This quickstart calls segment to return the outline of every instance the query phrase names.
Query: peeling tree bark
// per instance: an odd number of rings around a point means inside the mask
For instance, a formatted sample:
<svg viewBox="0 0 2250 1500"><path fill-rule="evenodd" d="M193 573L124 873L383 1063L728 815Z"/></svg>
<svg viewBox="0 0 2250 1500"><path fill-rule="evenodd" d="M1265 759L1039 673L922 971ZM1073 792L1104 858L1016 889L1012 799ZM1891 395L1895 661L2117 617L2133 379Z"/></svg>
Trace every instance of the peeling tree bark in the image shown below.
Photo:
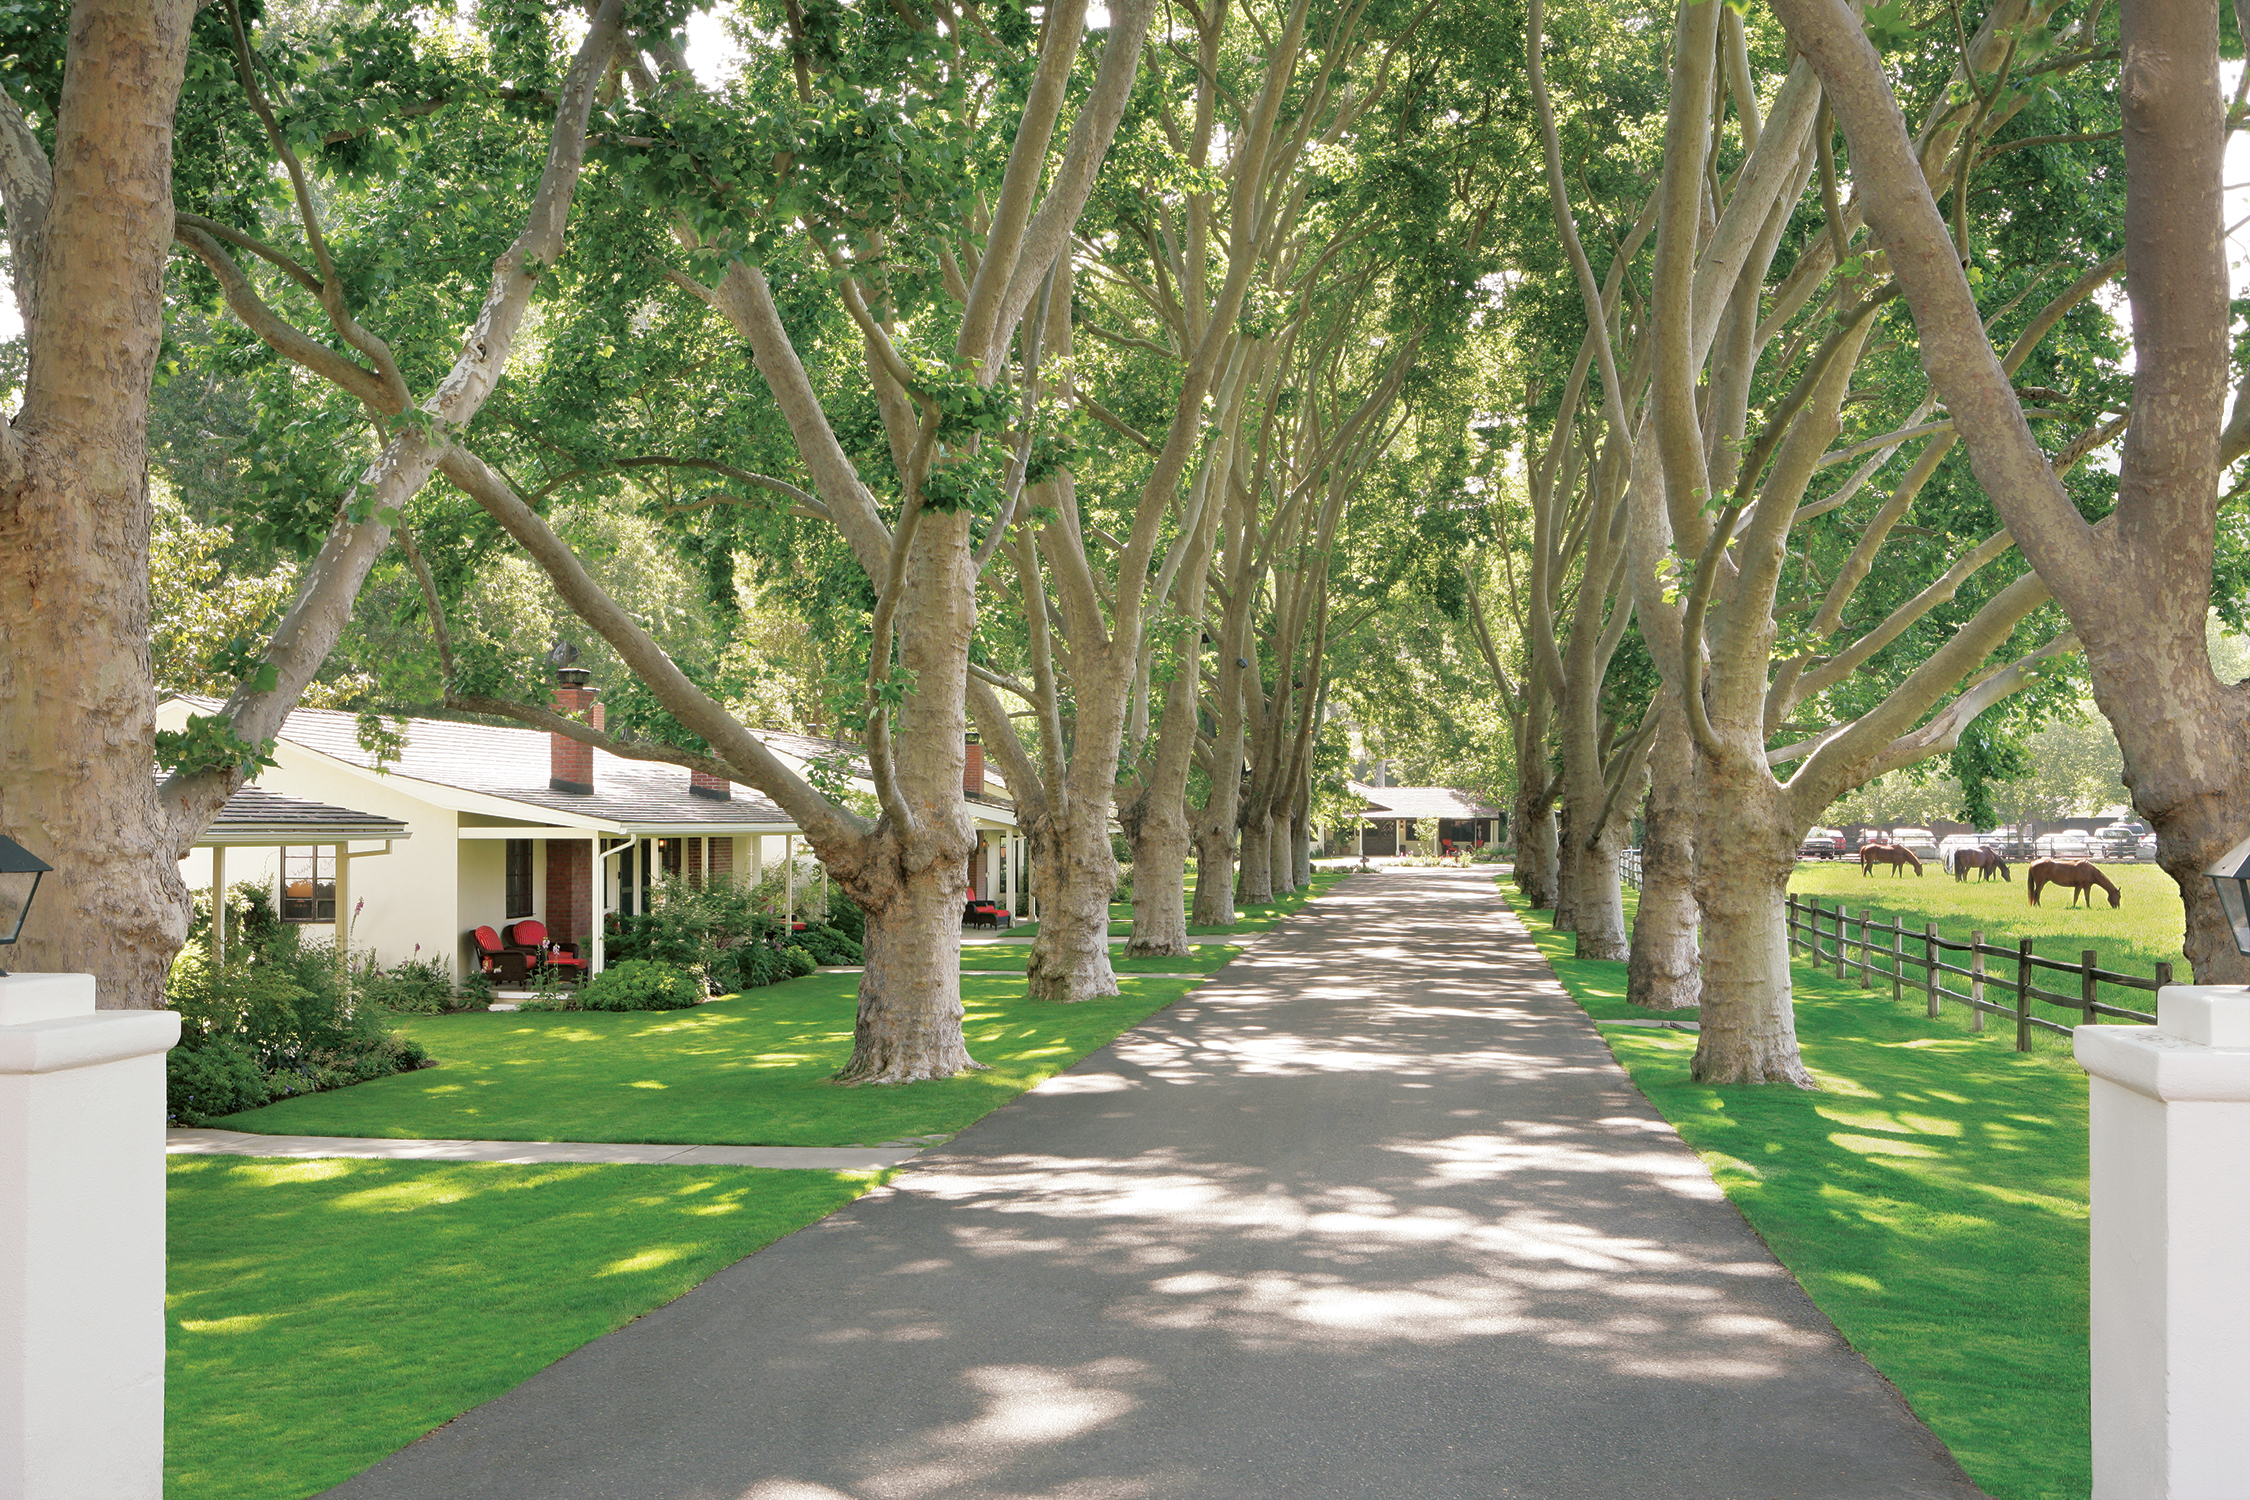
<svg viewBox="0 0 2250 1500"><path fill-rule="evenodd" d="M27 311L28 366L22 410L0 432L0 828L53 866L7 966L20 970L93 972L104 1008L159 1006L167 967L186 935L190 910L152 778L155 731L149 648L146 435L150 380L163 332L162 272L171 237L172 115L183 77L193 4L81 0L73 6L52 173L17 116L0 142L17 295Z"/></svg>

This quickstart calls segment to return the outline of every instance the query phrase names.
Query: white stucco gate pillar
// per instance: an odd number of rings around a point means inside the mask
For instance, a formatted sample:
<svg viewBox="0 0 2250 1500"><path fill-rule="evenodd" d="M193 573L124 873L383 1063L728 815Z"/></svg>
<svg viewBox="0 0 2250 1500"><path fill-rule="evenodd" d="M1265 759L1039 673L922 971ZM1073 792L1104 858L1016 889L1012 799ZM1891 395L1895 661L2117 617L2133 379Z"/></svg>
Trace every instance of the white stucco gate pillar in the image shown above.
<svg viewBox="0 0 2250 1500"><path fill-rule="evenodd" d="M2250 1493L2250 988L2173 986L2159 992L2157 1026L2081 1026L2074 1033L2076 1057L2090 1075L2092 1458L2092 1500L2227 1500Z"/></svg>
<svg viewBox="0 0 2250 1500"><path fill-rule="evenodd" d="M180 1016L170 1011L96 1011L92 975L24 974L0 977L0 1500L160 1500L163 1488L165 1229L165 1053L179 1040Z"/></svg>

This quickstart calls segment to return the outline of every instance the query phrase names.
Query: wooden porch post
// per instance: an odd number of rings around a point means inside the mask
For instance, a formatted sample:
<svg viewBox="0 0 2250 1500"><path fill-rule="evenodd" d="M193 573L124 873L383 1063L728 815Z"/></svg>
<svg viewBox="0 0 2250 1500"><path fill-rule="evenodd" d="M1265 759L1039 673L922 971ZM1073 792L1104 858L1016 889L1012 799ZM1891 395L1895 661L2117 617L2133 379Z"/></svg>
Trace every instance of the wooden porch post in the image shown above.
<svg viewBox="0 0 2250 1500"><path fill-rule="evenodd" d="M348 948L350 929L348 844L338 843L334 846L335 862L335 879L334 883L336 964L340 989L349 984L349 955Z"/></svg>
<svg viewBox="0 0 2250 1500"><path fill-rule="evenodd" d="M607 869L599 832L589 836L589 864L591 879L589 898L590 931L588 951L588 974L600 973L606 964L606 919Z"/></svg>
<svg viewBox="0 0 2250 1500"><path fill-rule="evenodd" d="M225 850L224 845L214 845L211 850L212 869L211 880L211 934L212 956L214 968L223 968L226 959Z"/></svg>

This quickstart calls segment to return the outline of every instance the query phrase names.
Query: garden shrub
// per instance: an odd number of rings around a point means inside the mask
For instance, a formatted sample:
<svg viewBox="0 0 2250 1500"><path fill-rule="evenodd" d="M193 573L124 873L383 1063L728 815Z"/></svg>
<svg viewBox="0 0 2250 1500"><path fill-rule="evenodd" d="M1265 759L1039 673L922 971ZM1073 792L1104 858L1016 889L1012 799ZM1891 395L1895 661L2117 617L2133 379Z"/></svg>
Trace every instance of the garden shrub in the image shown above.
<svg viewBox="0 0 2250 1500"><path fill-rule="evenodd" d="M245 1045L230 1038L218 1038L198 1048L176 1047L167 1056L167 1113L169 1124L198 1127L217 1117L260 1106L268 1101L269 1089L253 1055Z"/></svg>
<svg viewBox="0 0 2250 1500"><path fill-rule="evenodd" d="M864 913L851 898L839 888L832 888L828 905L827 924L856 944L864 944L865 920Z"/></svg>
<svg viewBox="0 0 2250 1500"><path fill-rule="evenodd" d="M788 962L778 947L769 942L753 942L740 945L728 951L714 968L714 983L723 991L739 991L776 983L791 977Z"/></svg>
<svg viewBox="0 0 2250 1500"><path fill-rule="evenodd" d="M698 1004L707 996L703 978L684 968L643 960L631 960L605 969L563 1002L585 1010L618 1011L683 1009Z"/></svg>
<svg viewBox="0 0 2250 1500"><path fill-rule="evenodd" d="M1134 871L1131 863L1127 862L1118 864L1118 873L1116 885L1112 900L1118 902L1131 902L1134 898Z"/></svg>
<svg viewBox="0 0 2250 1500"><path fill-rule="evenodd" d="M207 947L191 944L179 953L166 982L166 1004L182 1015L182 1039L168 1063L168 1076L189 1080L182 1096L230 1077L240 1084L240 1071L225 1057L190 1062L191 1056L220 1047L240 1056L263 1081L264 1096L238 1106L246 1108L271 1099L346 1085L426 1065L429 1055L416 1041L391 1034L379 1009L341 984L329 944L304 942L298 927L278 923L258 945L232 943L224 966L213 966ZM205 1101L189 1106L201 1118L221 1113Z"/></svg>
<svg viewBox="0 0 2250 1500"><path fill-rule="evenodd" d="M435 1015L456 1007L457 995L449 966L441 958L420 958L421 949L417 944L414 956L384 968L370 967L357 982L360 998L394 1012Z"/></svg>
<svg viewBox="0 0 2250 1500"><path fill-rule="evenodd" d="M832 925L812 925L804 932L796 935L796 944L806 950L820 966L857 965L864 961L862 943Z"/></svg>
<svg viewBox="0 0 2250 1500"><path fill-rule="evenodd" d="M783 950L783 955L786 960L791 977L804 977L813 974L817 966L812 956L804 947L793 945Z"/></svg>
<svg viewBox="0 0 2250 1500"><path fill-rule="evenodd" d="M729 993L778 982L799 972L782 950L800 946L813 964L852 965L862 962L863 913L836 892L827 906L835 925L809 918L806 932L793 934L779 916L762 908L768 896L777 908L783 896L776 874L747 889L730 878L716 877L698 886L667 879L653 889L648 912L613 919L607 951L612 963L647 962L698 973L713 993ZM799 910L807 908L806 886L799 886Z"/></svg>

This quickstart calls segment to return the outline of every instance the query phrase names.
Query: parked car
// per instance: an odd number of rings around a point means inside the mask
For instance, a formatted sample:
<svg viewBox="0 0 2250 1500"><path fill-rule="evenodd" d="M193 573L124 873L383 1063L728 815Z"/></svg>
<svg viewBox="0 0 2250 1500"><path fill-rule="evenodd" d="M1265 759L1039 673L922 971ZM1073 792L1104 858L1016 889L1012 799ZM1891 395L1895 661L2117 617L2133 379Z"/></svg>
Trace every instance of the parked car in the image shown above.
<svg viewBox="0 0 2250 1500"><path fill-rule="evenodd" d="M1922 828L1905 827L1893 830L1886 841L1907 849L1926 864L1936 861L1939 856L1937 842L1929 830Z"/></svg>
<svg viewBox="0 0 2250 1500"><path fill-rule="evenodd" d="M2149 831L2144 825L2136 821L2118 820L2095 831L2094 841L2099 851L2098 857L2116 861L2132 861L2140 859L2140 844Z"/></svg>
<svg viewBox="0 0 2250 1500"><path fill-rule="evenodd" d="M2138 842L2136 856L2139 862L2154 863L2157 857L2157 839L2152 833L2142 835Z"/></svg>
<svg viewBox="0 0 2250 1500"><path fill-rule="evenodd" d="M2080 830L2063 830L2055 833L2040 836L2034 843L2035 857L2078 860L2094 859L2095 845L2090 835Z"/></svg>
<svg viewBox="0 0 2250 1500"><path fill-rule="evenodd" d="M1798 853L1800 859L1836 860L1845 852L1846 840L1844 834L1839 830L1817 826L1809 830L1800 846Z"/></svg>

